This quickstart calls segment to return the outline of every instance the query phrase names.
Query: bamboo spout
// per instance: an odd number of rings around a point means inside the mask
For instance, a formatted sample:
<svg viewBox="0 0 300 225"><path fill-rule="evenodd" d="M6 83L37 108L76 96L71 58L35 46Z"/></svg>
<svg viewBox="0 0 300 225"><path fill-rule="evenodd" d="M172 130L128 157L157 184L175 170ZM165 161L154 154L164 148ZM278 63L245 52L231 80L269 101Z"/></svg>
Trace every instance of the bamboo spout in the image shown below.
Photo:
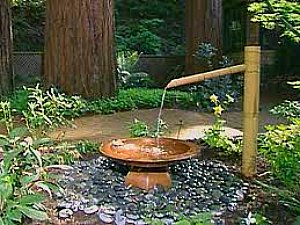
<svg viewBox="0 0 300 225"><path fill-rule="evenodd" d="M192 75L185 77L180 78L171 80L167 85L166 88L171 88L185 85L195 83L208 79L226 75L238 73L243 72L246 70L246 66L243 64L239 65L238 65L220 69L208 72L197 74Z"/></svg>

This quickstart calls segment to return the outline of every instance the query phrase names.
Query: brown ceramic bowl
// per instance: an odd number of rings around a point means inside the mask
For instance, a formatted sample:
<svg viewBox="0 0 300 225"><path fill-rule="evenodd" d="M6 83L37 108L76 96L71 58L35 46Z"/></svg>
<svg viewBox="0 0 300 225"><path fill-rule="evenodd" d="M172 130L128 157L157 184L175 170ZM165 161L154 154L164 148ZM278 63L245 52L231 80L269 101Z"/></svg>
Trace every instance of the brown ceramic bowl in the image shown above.
<svg viewBox="0 0 300 225"><path fill-rule="evenodd" d="M197 156L199 147L196 144L182 140L175 139L171 138L130 138L128 139L117 139L104 142L100 150L103 155L107 157L130 165L136 167L164 167L173 162L187 159Z"/></svg>

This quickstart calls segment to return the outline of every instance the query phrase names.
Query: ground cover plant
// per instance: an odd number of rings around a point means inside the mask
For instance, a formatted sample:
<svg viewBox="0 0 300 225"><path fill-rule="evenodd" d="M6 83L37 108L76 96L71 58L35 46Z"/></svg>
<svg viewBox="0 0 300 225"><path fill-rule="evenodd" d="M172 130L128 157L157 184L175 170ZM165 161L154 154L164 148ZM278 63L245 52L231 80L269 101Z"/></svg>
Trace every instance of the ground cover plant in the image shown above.
<svg viewBox="0 0 300 225"><path fill-rule="evenodd" d="M107 114L116 112L141 108L152 108L159 107L161 103L162 89L137 88L119 89L115 97L110 98L106 98L88 101L78 96L68 96L53 88L45 91L38 87L32 88L25 88L18 91L8 99L14 109L14 113L21 114L25 113L29 116L35 113L38 117L35 126L50 125L62 125L68 122L63 118L67 117L71 118L90 113L94 113ZM192 108L196 109L202 100L196 96L188 92L178 91L168 91L165 101L165 107ZM38 112L31 112L34 110ZM54 121L50 122L52 118Z"/></svg>

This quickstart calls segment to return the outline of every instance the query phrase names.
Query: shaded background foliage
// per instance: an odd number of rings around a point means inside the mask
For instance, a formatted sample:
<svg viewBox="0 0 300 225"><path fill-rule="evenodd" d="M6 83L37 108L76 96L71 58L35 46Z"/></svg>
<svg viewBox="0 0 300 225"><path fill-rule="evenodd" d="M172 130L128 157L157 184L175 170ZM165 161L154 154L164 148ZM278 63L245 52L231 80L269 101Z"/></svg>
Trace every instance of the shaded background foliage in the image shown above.
<svg viewBox="0 0 300 225"><path fill-rule="evenodd" d="M181 52L181 44L183 43L184 11L184 1L180 0L167 0L163 1L155 0L151 1L143 0L138 1L132 0L124 1L120 0L116 0L116 13L117 37L118 49L122 51L130 49L148 54L177 53Z"/></svg>
<svg viewBox="0 0 300 225"><path fill-rule="evenodd" d="M20 51L42 51L44 47L44 35L45 13L45 0L14 0L12 9L13 15L13 19L14 49Z"/></svg>
<svg viewBox="0 0 300 225"><path fill-rule="evenodd" d="M147 54L182 53L182 45L184 37L183 31L184 15L184 0L167 0L163 1L155 0L152 1L140 0L137 5L137 1L131 0L124 1L120 0L115 0L116 16L116 40L119 51L129 51L127 50L142 52ZM13 13L14 41L14 49L20 51L39 51L43 49L45 16L45 0L14 0L12 9Z"/></svg>

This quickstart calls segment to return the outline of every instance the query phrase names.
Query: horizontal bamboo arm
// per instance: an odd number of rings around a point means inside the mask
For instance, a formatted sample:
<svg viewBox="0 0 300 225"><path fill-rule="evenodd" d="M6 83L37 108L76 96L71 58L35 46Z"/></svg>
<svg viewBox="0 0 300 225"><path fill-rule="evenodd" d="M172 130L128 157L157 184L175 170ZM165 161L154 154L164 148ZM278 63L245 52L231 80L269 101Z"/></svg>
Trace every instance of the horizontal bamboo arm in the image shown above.
<svg viewBox="0 0 300 225"><path fill-rule="evenodd" d="M167 84L166 88L171 88L199 82L204 80L221 76L238 73L243 72L246 70L246 66L243 64L239 65L238 65L220 69L208 72L197 74L189 76L176 79L172 80Z"/></svg>

